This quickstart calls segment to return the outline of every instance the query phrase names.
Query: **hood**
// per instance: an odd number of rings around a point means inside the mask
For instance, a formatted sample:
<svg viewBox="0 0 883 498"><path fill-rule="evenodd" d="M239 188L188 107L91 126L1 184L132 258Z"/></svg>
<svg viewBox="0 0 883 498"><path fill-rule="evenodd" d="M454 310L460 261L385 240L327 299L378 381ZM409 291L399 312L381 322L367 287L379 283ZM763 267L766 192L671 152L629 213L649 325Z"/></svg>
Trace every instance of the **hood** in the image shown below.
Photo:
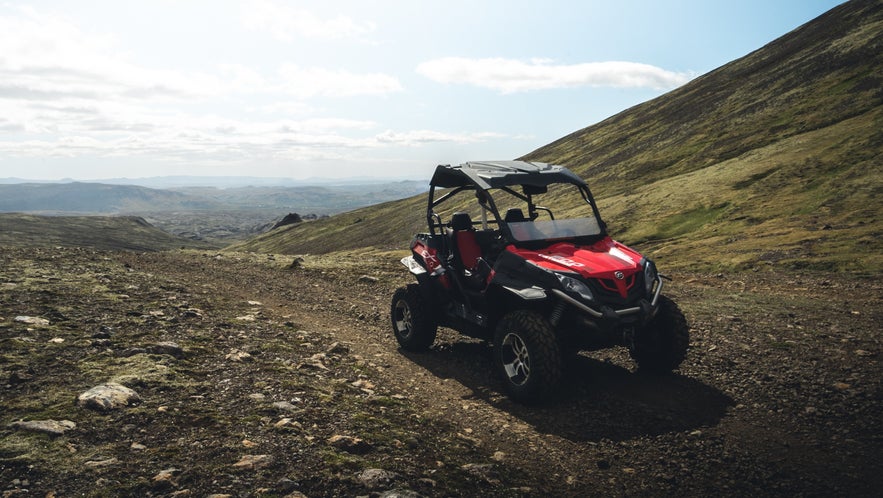
<svg viewBox="0 0 883 498"><path fill-rule="evenodd" d="M634 283L636 274L642 271L641 263L644 258L641 254L613 240L608 236L591 245L577 245L567 242L561 242L539 250L532 250L510 246L506 249L542 268L554 271L577 273L584 278L600 279L601 285L616 291L623 297Z"/></svg>

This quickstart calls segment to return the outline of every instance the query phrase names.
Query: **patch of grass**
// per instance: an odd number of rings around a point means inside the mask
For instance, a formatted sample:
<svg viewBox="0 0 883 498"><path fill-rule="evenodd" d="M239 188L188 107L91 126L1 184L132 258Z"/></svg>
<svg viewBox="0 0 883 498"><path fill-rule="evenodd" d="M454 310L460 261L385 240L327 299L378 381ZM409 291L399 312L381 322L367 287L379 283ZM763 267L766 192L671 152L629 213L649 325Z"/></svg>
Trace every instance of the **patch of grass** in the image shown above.
<svg viewBox="0 0 883 498"><path fill-rule="evenodd" d="M650 238L657 239L668 239L684 235L697 230L705 225L714 221L722 215L729 208L729 203L725 203L721 205L709 207L701 206L688 211L676 214L663 219L658 223L656 233Z"/></svg>
<svg viewBox="0 0 883 498"><path fill-rule="evenodd" d="M767 177L772 174L777 170L771 169L750 175L747 179L741 180L733 184L733 188L739 190L744 189Z"/></svg>

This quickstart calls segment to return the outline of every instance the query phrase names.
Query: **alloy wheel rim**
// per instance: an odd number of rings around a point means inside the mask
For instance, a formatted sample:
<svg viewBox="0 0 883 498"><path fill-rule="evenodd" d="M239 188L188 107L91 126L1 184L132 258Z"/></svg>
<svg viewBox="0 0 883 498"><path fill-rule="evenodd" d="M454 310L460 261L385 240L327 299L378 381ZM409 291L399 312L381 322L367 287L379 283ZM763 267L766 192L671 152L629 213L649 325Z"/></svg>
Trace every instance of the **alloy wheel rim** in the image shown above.
<svg viewBox="0 0 883 498"><path fill-rule="evenodd" d="M509 381L516 385L522 385L527 382L530 376L530 358L528 349L523 339L515 333L508 333L502 341L502 350L501 354L503 367Z"/></svg>
<svg viewBox="0 0 883 498"><path fill-rule="evenodd" d="M412 329L412 318L410 308L404 300L400 300L396 305L396 317L395 326L399 334L405 337L409 336Z"/></svg>

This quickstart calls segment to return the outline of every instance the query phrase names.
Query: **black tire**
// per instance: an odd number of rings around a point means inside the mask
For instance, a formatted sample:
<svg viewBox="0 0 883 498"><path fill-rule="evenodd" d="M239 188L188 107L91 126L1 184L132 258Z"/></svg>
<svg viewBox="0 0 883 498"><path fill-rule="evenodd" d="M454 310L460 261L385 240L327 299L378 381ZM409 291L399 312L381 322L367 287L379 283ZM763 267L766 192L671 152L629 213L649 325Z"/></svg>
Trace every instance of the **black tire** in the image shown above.
<svg viewBox="0 0 883 498"><path fill-rule="evenodd" d="M409 351L424 351L430 348L435 340L437 332L437 324L424 303L417 284L411 284L396 290L392 298L390 315L392 328L396 339L402 348Z"/></svg>
<svg viewBox="0 0 883 498"><path fill-rule="evenodd" d="M518 310L505 315L497 327L494 339L494 352L495 364L509 397L515 401L528 404L540 402L546 399L557 390L562 374L562 357L559 344L551 325L538 313L525 310Z"/></svg>
<svg viewBox="0 0 883 498"><path fill-rule="evenodd" d="M686 356L689 345L689 329L686 319L676 303L664 296L660 296L657 314L646 326L636 331L633 345L629 351L631 356L636 362L640 370L655 373L666 373L672 371L680 365Z"/></svg>

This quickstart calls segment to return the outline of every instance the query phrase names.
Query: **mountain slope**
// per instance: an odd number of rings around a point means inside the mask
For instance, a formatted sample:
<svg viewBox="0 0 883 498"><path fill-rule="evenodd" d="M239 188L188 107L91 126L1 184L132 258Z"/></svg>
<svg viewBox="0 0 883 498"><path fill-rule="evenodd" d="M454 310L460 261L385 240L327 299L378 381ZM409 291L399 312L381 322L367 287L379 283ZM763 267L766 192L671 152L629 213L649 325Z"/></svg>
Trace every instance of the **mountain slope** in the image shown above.
<svg viewBox="0 0 883 498"><path fill-rule="evenodd" d="M693 171L740 156L750 151L802 133L824 128L879 107L883 101L883 2L855 0L842 5L756 51L698 78L665 95L634 107L597 124L571 134L526 155L522 159L560 163L591 179L594 185L603 185L605 193L618 193L632 189L635 182L647 182ZM879 147L883 128L873 143L868 145Z"/></svg>
<svg viewBox="0 0 883 498"><path fill-rule="evenodd" d="M854 0L840 6L758 50L698 78L680 88L565 137L521 158L566 165L589 181L613 236L646 252L668 267L756 268L765 264L869 272L883 271L883 255L874 248L883 235L881 152L883 139L883 2ZM266 235L240 249L295 253L353 249L366 245L384 248L406 248L409 237L420 227L425 208L422 199L414 199L384 206L381 219L374 207ZM355 238L349 232L355 219L385 227L375 233L363 226Z"/></svg>

